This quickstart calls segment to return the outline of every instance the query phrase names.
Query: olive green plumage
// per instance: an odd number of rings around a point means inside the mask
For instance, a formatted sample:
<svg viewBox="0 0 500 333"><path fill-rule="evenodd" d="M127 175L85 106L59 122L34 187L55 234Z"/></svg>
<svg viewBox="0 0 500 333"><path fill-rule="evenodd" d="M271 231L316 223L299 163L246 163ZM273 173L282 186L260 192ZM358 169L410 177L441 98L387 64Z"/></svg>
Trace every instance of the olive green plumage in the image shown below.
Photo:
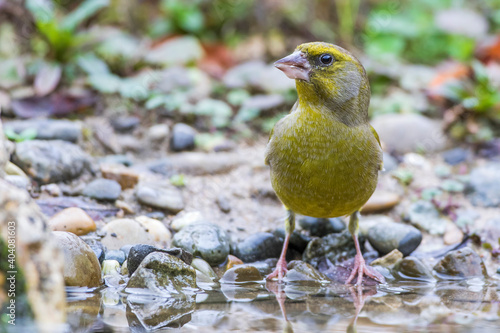
<svg viewBox="0 0 500 333"><path fill-rule="evenodd" d="M284 205L294 212L304 215L318 217L335 217L350 214L360 209L373 193L377 184L378 173L382 164L382 153L377 134L368 122L368 108L370 96L369 83L364 69L357 59L347 51L335 45L324 43L307 43L299 46L297 50L304 58L304 65L307 69L308 77L296 80L298 99L291 112L274 126L266 151L266 162L270 167L272 185ZM326 54L333 55L333 61L325 66L321 57Z"/></svg>

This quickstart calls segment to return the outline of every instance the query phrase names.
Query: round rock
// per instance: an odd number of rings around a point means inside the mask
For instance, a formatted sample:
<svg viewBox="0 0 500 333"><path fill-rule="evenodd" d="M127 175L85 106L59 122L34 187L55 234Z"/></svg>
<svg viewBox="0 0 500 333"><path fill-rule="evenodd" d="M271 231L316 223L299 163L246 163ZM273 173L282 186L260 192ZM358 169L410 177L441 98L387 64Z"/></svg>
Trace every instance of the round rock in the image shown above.
<svg viewBox="0 0 500 333"><path fill-rule="evenodd" d="M283 242L277 237L271 233L260 232L252 235L237 244L234 250L234 255L244 262L253 262L270 258L278 258L281 253Z"/></svg>
<svg viewBox="0 0 500 333"><path fill-rule="evenodd" d="M422 233L413 226L405 224L392 222L393 223L388 222L384 223L378 224L369 229L368 235L368 239L371 245L382 255L387 254L396 249L400 251L405 256L406 256L413 252L420 244L422 240Z"/></svg>
<svg viewBox="0 0 500 333"><path fill-rule="evenodd" d="M323 237L328 234L335 233L339 233L343 231L346 227L345 223L339 218L318 218L305 216L299 219L299 226L304 230L308 231L311 236Z"/></svg>
<svg viewBox="0 0 500 333"><path fill-rule="evenodd" d="M109 249L120 249L122 246L130 244L142 244L157 245L153 237L141 223L135 220L129 219L118 219L110 222L105 225L102 230L106 235L102 240L102 244L106 246Z"/></svg>
<svg viewBox="0 0 500 333"><path fill-rule="evenodd" d="M142 204L156 208L161 209L167 210L174 213L177 213L183 209L184 209L184 202L181 191L177 188L172 186L164 186L152 184L139 184L135 194L138 201Z"/></svg>
<svg viewBox="0 0 500 333"><path fill-rule="evenodd" d="M181 151L193 149L195 146L195 137L196 133L195 129L188 125L181 123L177 123L179 124L174 125L172 133L171 144L171 149L175 151Z"/></svg>
<svg viewBox="0 0 500 333"><path fill-rule="evenodd" d="M470 198L474 205L488 207L497 207L500 203L500 163L489 163L487 165L475 168L470 174L469 189L471 191Z"/></svg>
<svg viewBox="0 0 500 333"><path fill-rule="evenodd" d="M101 285L101 271L98 259L90 247L79 237L72 233L60 231L54 231L53 235L57 245L64 253L65 262L64 269L64 279L66 286L95 287Z"/></svg>
<svg viewBox="0 0 500 333"><path fill-rule="evenodd" d="M121 186L117 181L109 179L95 179L85 187L82 193L83 195L97 200L110 201L114 201L118 199L121 193Z"/></svg>
<svg viewBox="0 0 500 333"><path fill-rule="evenodd" d="M87 234L96 230L96 225L94 221L85 211L80 208L76 207L70 207L63 210L51 217L49 221L49 227L54 231L65 231L73 233L79 236Z"/></svg>
<svg viewBox="0 0 500 333"><path fill-rule="evenodd" d="M192 253L195 256L200 257L206 261L211 265L217 265L223 263L226 259L229 253L230 247L230 242L229 237L223 229L214 224L206 222L202 222L189 225L180 230L173 238L173 245Z"/></svg>
<svg viewBox="0 0 500 333"><path fill-rule="evenodd" d="M484 263L479 255L470 248L466 247L459 250L451 251L433 267L439 278L445 279L456 280L475 277L487 278L488 276Z"/></svg>

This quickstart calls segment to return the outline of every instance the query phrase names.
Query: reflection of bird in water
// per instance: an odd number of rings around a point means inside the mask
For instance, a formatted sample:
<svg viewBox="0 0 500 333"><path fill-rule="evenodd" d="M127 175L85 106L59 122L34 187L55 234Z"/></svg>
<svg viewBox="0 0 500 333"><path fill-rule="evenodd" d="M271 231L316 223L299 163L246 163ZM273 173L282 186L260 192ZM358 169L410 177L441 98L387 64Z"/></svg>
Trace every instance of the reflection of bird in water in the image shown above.
<svg viewBox="0 0 500 333"><path fill-rule="evenodd" d="M286 311L285 302L287 297L284 288L283 284L268 280L266 283L266 289L274 294L279 305L281 310L284 321L284 325L283 332L286 333L293 333L293 327L290 321L288 320Z"/></svg>
<svg viewBox="0 0 500 333"><path fill-rule="evenodd" d="M358 317L364 305L367 298L376 294L376 288L372 288L365 291L361 285L354 286L350 286L349 289L355 308L355 315L353 319L347 328L346 333L357 333L357 328L356 326Z"/></svg>
<svg viewBox="0 0 500 333"><path fill-rule="evenodd" d="M283 249L275 271L269 275L268 279L277 278L280 282L287 270L285 257L290 237L295 225L295 213L310 216L324 218L350 215L349 229L355 242L356 253L353 270L346 283L355 281L361 285L364 275L371 277L379 282L384 282L383 276L366 264L361 252L357 236L358 232L359 211L375 190L379 171L382 165L382 152L377 134L368 122L368 108L370 97L370 87L366 73L360 62L346 50L331 44L317 42L301 44L294 53L276 62L275 66L296 82L298 100L288 115L280 120L274 127L267 146L265 161L269 165L272 185L280 199L287 208L288 214L285 225L286 233Z"/></svg>

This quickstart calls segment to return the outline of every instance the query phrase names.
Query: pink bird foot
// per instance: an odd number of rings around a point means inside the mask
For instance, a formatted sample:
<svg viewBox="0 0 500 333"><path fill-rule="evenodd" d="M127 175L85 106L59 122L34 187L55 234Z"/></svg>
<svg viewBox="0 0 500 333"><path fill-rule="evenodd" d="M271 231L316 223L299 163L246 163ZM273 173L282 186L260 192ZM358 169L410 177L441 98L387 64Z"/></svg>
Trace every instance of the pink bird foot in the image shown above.
<svg viewBox="0 0 500 333"><path fill-rule="evenodd" d="M278 262L274 271L266 277L267 280L271 280L276 278L277 276L278 282L281 282L282 281L284 276L287 272L287 263L285 259L284 258L280 258Z"/></svg>
<svg viewBox="0 0 500 333"><path fill-rule="evenodd" d="M385 283L385 278L377 271L371 267L366 265L366 263L363 257L360 253L356 253L353 269L349 277L344 284L350 284L354 279L357 275L357 285L362 285L363 276L365 275L371 278L380 283Z"/></svg>

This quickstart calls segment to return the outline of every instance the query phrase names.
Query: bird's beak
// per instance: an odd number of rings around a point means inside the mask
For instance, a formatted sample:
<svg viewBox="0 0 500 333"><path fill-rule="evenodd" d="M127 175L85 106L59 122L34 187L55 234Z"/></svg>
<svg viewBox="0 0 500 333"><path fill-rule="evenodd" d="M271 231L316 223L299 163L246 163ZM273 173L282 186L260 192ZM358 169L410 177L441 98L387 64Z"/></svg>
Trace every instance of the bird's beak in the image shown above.
<svg viewBox="0 0 500 333"><path fill-rule="evenodd" d="M306 57L306 54L300 51L295 51L295 52L279 60L274 63L275 67L283 71L287 78L305 80L303 81L309 82L310 65Z"/></svg>

